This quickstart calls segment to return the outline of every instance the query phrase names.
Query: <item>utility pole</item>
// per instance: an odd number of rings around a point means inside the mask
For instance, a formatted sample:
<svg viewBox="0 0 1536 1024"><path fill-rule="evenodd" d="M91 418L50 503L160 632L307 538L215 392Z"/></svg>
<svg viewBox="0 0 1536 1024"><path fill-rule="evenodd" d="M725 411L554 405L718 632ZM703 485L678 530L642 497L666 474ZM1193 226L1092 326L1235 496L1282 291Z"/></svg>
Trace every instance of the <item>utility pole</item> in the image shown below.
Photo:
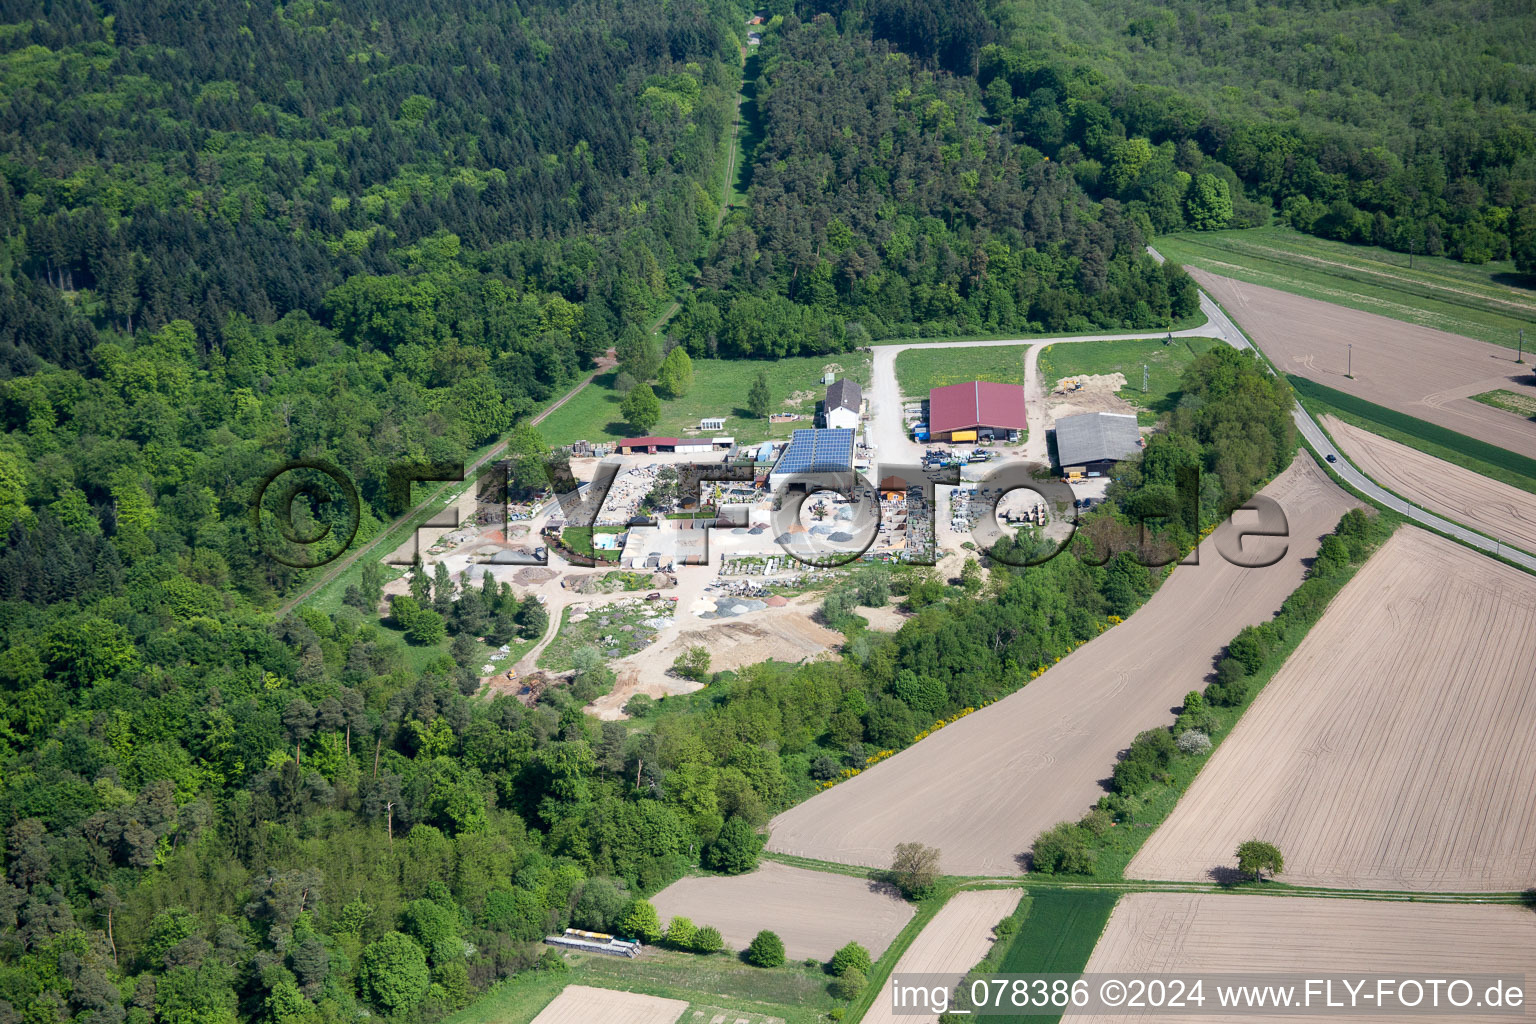
<svg viewBox="0 0 1536 1024"><path fill-rule="evenodd" d="M1523 364L1523 346L1524 328L1519 328L1519 340L1517 352L1517 364Z"/></svg>
<svg viewBox="0 0 1536 1024"><path fill-rule="evenodd" d="M1353 379L1352 368L1352 343L1348 343L1347 366L1347 376L1349 379Z"/></svg>
<svg viewBox="0 0 1536 1024"><path fill-rule="evenodd" d="M1144 363L1143 366L1143 378L1142 393L1144 394L1148 392L1149 386L1148 365Z"/></svg>

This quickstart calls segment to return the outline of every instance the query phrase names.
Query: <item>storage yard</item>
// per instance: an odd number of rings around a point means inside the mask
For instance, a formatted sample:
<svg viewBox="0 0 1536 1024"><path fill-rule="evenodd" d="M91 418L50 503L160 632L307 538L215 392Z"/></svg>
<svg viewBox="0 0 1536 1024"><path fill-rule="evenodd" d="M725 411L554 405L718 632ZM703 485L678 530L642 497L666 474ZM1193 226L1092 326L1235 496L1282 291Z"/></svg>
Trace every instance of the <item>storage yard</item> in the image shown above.
<svg viewBox="0 0 1536 1024"><path fill-rule="evenodd" d="M1523 455L1536 457L1536 426L1522 418L1471 400L1470 395L1501 389L1534 394L1530 365L1516 365L1514 351L1495 345L1192 269L1190 274L1219 301L1281 373L1294 374Z"/></svg>
<svg viewBox="0 0 1536 1024"><path fill-rule="evenodd" d="M1060 821L1079 818L1104 792L1101 784L1126 742L1141 730L1173 721L1172 709L1187 691L1202 687L1222 646L1243 626L1267 619L1299 583L1320 539L1355 502L1332 484L1311 457L1302 455L1263 492L1280 503L1289 520L1288 554L1267 569L1242 569L1227 562L1215 550L1234 530L1229 521L1200 546L1200 565L1179 567L1140 611L1078 650L1015 694L954 723L891 758L775 817L769 849L818 859L885 867L897 842L917 841L941 848L945 873L976 875L1021 872L1020 857L1040 832Z"/></svg>
<svg viewBox="0 0 1536 1024"><path fill-rule="evenodd" d="M1121 898L1085 970L1089 973L1144 973L1391 972L1393 976L1451 978L1459 975L1518 974L1536 978L1536 914L1517 906L1384 902L1329 898L1284 898L1248 894L1134 893ZM1141 1021L1217 1024L1330 1019L1317 1015L1223 1015L1212 1012L1209 1000L1204 1015L1153 1014L1071 1015L1072 1024L1126 1024ZM1505 1014L1412 1015L1408 1020L1450 1020L1491 1024L1512 1019Z"/></svg>
<svg viewBox="0 0 1536 1024"><path fill-rule="evenodd" d="M1237 844L1259 835L1285 852L1285 882L1394 890L1524 890L1536 879L1536 692L1531 682L1536 656L1536 579L1434 535L1407 526L1398 531L1350 582L1213 756L1165 823L1145 844L1127 868L1128 877L1204 881L1231 869Z"/></svg>
<svg viewBox="0 0 1536 1024"><path fill-rule="evenodd" d="M1414 503L1529 552L1536 552L1536 494L1517 488L1365 430L1326 414L1319 420L1345 456L1372 479Z"/></svg>
<svg viewBox="0 0 1536 1024"><path fill-rule="evenodd" d="M849 941L857 941L878 959L914 913L914 907L887 885L852 876L799 869L768 861L751 873L733 876L699 876L682 878L651 899L664 925L674 916L686 916L699 926L712 925L720 929L727 949L744 950L760 930L769 929L781 936L789 959L815 958L825 960Z"/></svg>

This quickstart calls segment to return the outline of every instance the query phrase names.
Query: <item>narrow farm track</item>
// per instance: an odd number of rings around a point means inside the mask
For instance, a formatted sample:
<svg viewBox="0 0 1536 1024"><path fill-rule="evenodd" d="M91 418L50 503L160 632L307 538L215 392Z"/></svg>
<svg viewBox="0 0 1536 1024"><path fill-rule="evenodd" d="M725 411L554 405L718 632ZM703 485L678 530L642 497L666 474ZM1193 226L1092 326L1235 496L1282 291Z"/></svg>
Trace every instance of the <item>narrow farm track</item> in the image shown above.
<svg viewBox="0 0 1536 1024"><path fill-rule="evenodd" d="M1477 891L1518 889L1536 878L1536 690L1530 686L1530 666L1536 662L1536 579L1433 535L1408 527L1396 533L1345 588L1209 761L1162 827L1151 836L1127 868L1127 877L1203 881L1230 867L1237 843L1260 835L1285 851L1287 881L1316 886Z"/></svg>

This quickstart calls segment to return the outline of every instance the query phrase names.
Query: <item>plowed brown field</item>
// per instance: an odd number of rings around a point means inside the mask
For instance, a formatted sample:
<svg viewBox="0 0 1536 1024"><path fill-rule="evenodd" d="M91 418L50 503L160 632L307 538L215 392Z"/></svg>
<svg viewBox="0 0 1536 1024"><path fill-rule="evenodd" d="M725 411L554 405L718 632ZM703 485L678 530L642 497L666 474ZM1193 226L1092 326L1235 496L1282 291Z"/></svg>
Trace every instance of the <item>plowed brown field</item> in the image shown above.
<svg viewBox="0 0 1536 1024"><path fill-rule="evenodd" d="M773 821L769 849L845 863L886 867L898 842L917 841L941 848L943 872L968 875L1019 873L1019 858L1040 832L1062 820L1079 818L1102 794L1118 754L1139 731L1173 721L1173 709L1189 690L1202 688L1221 647L1244 626L1268 619L1304 577L1304 563L1354 501L1333 485L1309 457L1302 455L1263 492L1280 503L1290 522L1288 553L1274 565L1259 569L1234 567L1216 551L1235 531L1230 521L1200 546L1200 565L1179 566L1150 601L1127 620L1085 645L1018 692L947 727L889 759L779 815Z"/></svg>
<svg viewBox="0 0 1536 1024"><path fill-rule="evenodd" d="M1121 899L1084 971L1116 974L1200 972L1258 974L1268 972L1382 973L1397 978L1420 977L1453 978L1460 974L1520 974L1536 978L1536 914L1517 906L1413 903L1228 894L1132 893ZM1176 1015L1166 1014L1066 1015L1073 1024L1127 1024L1144 1020L1167 1024L1241 1024L1338 1019L1339 1009L1310 1014ZM1416 1013L1401 1019L1412 1021L1456 1021L1462 1024L1496 1024L1511 1017L1472 1013L1453 1016ZM1206 1010L1212 1007L1211 993L1207 991Z"/></svg>
<svg viewBox="0 0 1536 1024"><path fill-rule="evenodd" d="M1192 269L1190 274L1223 305L1229 314L1279 369L1522 454L1536 458L1536 425L1525 418L1469 400L1468 396L1502 388L1536 396L1530 365L1516 365L1515 353L1495 345ZM1351 343L1353 380L1348 375Z"/></svg>
<svg viewBox="0 0 1536 1024"><path fill-rule="evenodd" d="M1536 553L1536 494L1505 484L1365 430L1326 414L1320 419L1342 452L1373 480L1418 505L1529 552Z"/></svg>
<svg viewBox="0 0 1536 1024"><path fill-rule="evenodd" d="M1360 570L1221 745L1162 827L1145 844L1127 868L1127 877L1202 881L1233 865L1236 845L1255 836L1277 844L1285 857L1284 881L1302 884L1407 890L1517 890L1536 881L1536 709L1536 578L1415 528L1404 527Z"/></svg>
<svg viewBox="0 0 1536 1024"><path fill-rule="evenodd" d="M884 886L861 878L790 867L766 860L755 872L736 876L703 876L682 878L652 898L664 926L674 916L686 916L699 926L710 925L720 929L727 949L745 949L760 930L773 930L783 939L789 959L815 958L825 960L849 941L857 941L878 959L914 913L914 907Z"/></svg>
<svg viewBox="0 0 1536 1024"><path fill-rule="evenodd" d="M992 929L1001 920L1013 912L1021 897L1021 890L1015 889L962 892L953 897L921 932L893 969L893 976L905 974L964 974L985 957L995 939ZM937 1015L895 1015L888 999L878 998L862 1018L861 1024L937 1024Z"/></svg>
<svg viewBox="0 0 1536 1024"><path fill-rule="evenodd" d="M689 1005L687 1001L570 984L533 1020L532 1024L657 1024L674 1024Z"/></svg>

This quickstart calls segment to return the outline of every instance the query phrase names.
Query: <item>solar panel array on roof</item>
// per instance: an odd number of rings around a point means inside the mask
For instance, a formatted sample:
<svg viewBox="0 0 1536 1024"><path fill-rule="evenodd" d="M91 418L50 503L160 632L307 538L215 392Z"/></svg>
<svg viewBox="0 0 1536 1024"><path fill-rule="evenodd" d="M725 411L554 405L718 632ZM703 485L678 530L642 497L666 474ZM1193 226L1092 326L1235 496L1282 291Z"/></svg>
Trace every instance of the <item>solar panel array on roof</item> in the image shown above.
<svg viewBox="0 0 1536 1024"><path fill-rule="evenodd" d="M793 432L789 446L780 458L774 470L775 475L802 473L848 471L852 469L855 434L853 429L798 429Z"/></svg>

